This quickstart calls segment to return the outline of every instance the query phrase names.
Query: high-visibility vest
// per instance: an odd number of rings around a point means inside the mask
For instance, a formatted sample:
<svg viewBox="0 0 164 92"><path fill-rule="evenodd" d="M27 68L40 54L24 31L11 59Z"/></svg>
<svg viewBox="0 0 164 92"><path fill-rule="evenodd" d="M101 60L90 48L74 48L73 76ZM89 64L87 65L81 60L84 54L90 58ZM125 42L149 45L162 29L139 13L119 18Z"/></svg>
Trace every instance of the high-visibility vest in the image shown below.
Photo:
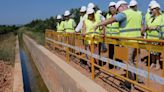
<svg viewBox="0 0 164 92"><path fill-rule="evenodd" d="M109 36L119 36L119 22L115 22L111 24L108 24L106 27L106 34ZM112 17L111 15L107 14L106 19L108 19Z"/></svg>
<svg viewBox="0 0 164 92"><path fill-rule="evenodd" d="M101 14L97 12L95 14L95 18L96 22L101 22Z"/></svg>
<svg viewBox="0 0 164 92"><path fill-rule="evenodd" d="M92 21L88 19L87 18L84 22L86 26L86 37L92 37L98 35L100 34L98 34L94 33L94 28L97 24L99 22L95 21ZM86 41L88 45L89 44L92 42L89 40ZM98 33L99 30L96 30L97 33ZM98 43L96 41L93 43Z"/></svg>
<svg viewBox="0 0 164 92"><path fill-rule="evenodd" d="M151 15L148 11L145 16L145 20L146 24L147 24L151 17Z"/></svg>
<svg viewBox="0 0 164 92"><path fill-rule="evenodd" d="M126 25L124 28L120 28L120 36L123 37L141 37L141 29L142 19L142 15L136 11L132 10L133 9L129 9L122 12L126 15L126 22L127 20Z"/></svg>
<svg viewBox="0 0 164 92"><path fill-rule="evenodd" d="M160 27L161 27L160 31L161 29L161 38L164 39L164 13L162 13L162 18Z"/></svg>
<svg viewBox="0 0 164 92"><path fill-rule="evenodd" d="M83 16L80 16L80 22L82 20Z"/></svg>
<svg viewBox="0 0 164 92"><path fill-rule="evenodd" d="M73 23L75 23L73 19L68 19L70 20L66 20L64 23L64 28L66 32L74 32L74 27Z"/></svg>
<svg viewBox="0 0 164 92"><path fill-rule="evenodd" d="M95 21L98 23L102 22L101 21L101 14L97 12L95 14ZM99 30L96 32L102 33L102 27L100 27L96 30Z"/></svg>
<svg viewBox="0 0 164 92"><path fill-rule="evenodd" d="M164 31L164 26L163 28L162 26L164 25L164 19L162 15L158 15L160 16L150 18L150 20L148 22L147 26L150 27L160 27L161 25L162 29L161 27L159 30L147 30L147 38L150 39L159 39L164 36L162 34Z"/></svg>
<svg viewBox="0 0 164 92"><path fill-rule="evenodd" d="M57 32L63 32L64 30L64 22L62 21L59 23L57 23Z"/></svg>

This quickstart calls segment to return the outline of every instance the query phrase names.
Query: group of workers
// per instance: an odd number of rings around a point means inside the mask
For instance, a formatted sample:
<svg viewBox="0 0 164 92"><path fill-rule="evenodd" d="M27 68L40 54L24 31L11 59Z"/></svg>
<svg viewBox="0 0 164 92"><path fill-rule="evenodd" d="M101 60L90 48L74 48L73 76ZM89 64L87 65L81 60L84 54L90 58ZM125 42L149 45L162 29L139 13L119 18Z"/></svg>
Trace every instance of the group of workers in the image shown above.
<svg viewBox="0 0 164 92"><path fill-rule="evenodd" d="M57 26L57 32L65 32L72 33L79 32L84 36L95 36L99 34L109 36L125 37L134 38L156 39L164 39L164 14L162 14L160 5L157 1L153 0L149 3L149 7L145 16L144 18L142 12L138 10L138 2L135 0L131 0L129 4L124 0L119 0L117 3L113 2L109 2L109 11L105 18L102 14L102 10L97 10L95 5L93 3L89 3L87 7L83 6L81 7L80 12L80 21L77 25L72 17L71 19L71 15L70 11L65 11L64 16L64 18L60 15L57 16L58 21ZM152 63L151 64L151 68L153 68L157 70L160 69L160 62L159 64L160 58L160 53L156 52L151 52L151 59ZM135 65L134 55L136 55L137 49L133 48L129 48L128 53L128 64L132 66L136 66ZM106 48L106 47L104 43L100 43L94 42L95 43L94 48L95 46L95 53L100 54L100 46L105 52ZM113 59L114 50L114 46L113 44L109 44L109 50L110 48L109 57L111 59ZM84 41L85 48L86 50L90 50L90 46L91 42L90 40L85 40L87 41ZM135 74L134 74L130 72L129 71L128 76L130 79L135 80ZM132 87L130 83L126 81L126 86L130 88ZM143 82L142 78L139 78L138 81L139 83L143 83ZM138 58L140 64L141 58L140 54L137 58ZM158 43L154 42L150 44L159 45L159 43ZM109 64L109 68L113 68L113 66ZM97 63L99 62L95 60Z"/></svg>

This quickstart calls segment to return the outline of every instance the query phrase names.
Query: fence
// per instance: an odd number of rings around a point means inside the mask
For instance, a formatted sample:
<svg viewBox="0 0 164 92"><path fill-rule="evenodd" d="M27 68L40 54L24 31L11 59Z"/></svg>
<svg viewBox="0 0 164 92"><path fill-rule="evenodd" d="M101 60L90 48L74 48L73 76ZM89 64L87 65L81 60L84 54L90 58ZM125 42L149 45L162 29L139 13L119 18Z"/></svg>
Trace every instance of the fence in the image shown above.
<svg viewBox="0 0 164 92"><path fill-rule="evenodd" d="M57 49L58 49L65 52L66 54L66 60L69 64L70 60L71 55L72 56L76 56L74 57L87 61L91 68L92 79L95 79L95 69L97 69L111 75L111 74L118 78L122 81L132 84L133 84L141 89L141 90L151 92L157 92L157 88L159 92L164 92L164 59L160 62L162 67L163 68L157 71L150 69L151 62L150 55L151 52L157 52L161 53L161 58L163 58L164 56L164 47L163 45L164 41L162 40L155 40L139 38L134 38L114 37L105 37L101 35L97 35L97 33L91 33L84 36L78 33L58 33L52 30L47 29L45 33L45 40L46 38L45 46L46 48ZM111 44L114 46L113 59L109 59L109 54L111 49L108 48L108 52L101 52L100 48L98 52L98 50L101 46L100 42L101 43L105 43L107 45ZM132 65L129 61L129 50L135 50L136 52L136 59L135 57ZM140 58L137 58L143 55L147 56L147 66L146 64L145 66L143 62L140 62ZM106 66L107 65L109 64L114 66L114 69L119 70L123 72L123 74L118 73L112 69L107 68L109 67L104 67L106 62ZM138 83L141 78L144 82L144 84ZM130 77L130 75L135 76L135 78ZM122 62L117 61L118 59L122 61ZM151 44L153 43L159 43L157 44ZM93 34L95 35L90 35ZM132 48L134 49L129 49ZM142 54L145 53L147 54Z"/></svg>

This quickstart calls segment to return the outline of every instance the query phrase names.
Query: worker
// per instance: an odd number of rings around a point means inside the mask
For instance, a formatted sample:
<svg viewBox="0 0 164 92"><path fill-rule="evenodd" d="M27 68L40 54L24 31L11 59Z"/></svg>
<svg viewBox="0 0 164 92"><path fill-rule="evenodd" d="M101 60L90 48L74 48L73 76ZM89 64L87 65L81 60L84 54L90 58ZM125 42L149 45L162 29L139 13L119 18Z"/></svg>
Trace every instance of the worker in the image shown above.
<svg viewBox="0 0 164 92"><path fill-rule="evenodd" d="M93 9L92 8L88 8L87 11L88 18L83 22L83 30L82 28L83 31L82 32L83 36L88 37L94 37L95 35L99 35L92 32L94 32L94 26L98 23L95 19L95 14ZM91 40L85 40L84 44L85 42L85 46L86 50L92 51L91 50ZM98 42L95 41L94 44L94 53L97 54L98 54ZM91 67L90 63L92 62L88 62L88 67L86 68L90 71L91 71ZM88 55L87 54L87 58L90 60L91 60ZM99 63L98 62L95 58L95 63ZM98 30L95 31L98 32Z"/></svg>
<svg viewBox="0 0 164 92"><path fill-rule="evenodd" d="M102 21L101 18L100 10L96 8L96 7L93 3L89 3L88 6L88 8L90 8L94 9L95 13L95 19L97 22L101 22Z"/></svg>
<svg viewBox="0 0 164 92"><path fill-rule="evenodd" d="M58 24L57 22L57 32L64 32L64 21L62 21L62 17L63 16L59 15L57 17Z"/></svg>
<svg viewBox="0 0 164 92"><path fill-rule="evenodd" d="M80 18L80 21L75 29L75 32L80 32L83 26L83 22L88 18L87 12L83 17ZM91 2L89 4L88 2L87 9L92 8L93 9L95 5Z"/></svg>
<svg viewBox="0 0 164 92"><path fill-rule="evenodd" d="M80 10L80 21L78 25L82 26L81 27L80 29L82 29L83 23L84 22L82 22L84 17L86 16L86 12L87 10L86 6L82 6ZM80 40L79 39L80 47L81 48L85 49L84 44L84 39ZM82 59L80 59L80 64L83 65L87 65L87 61L86 61ZM81 57L86 57L84 56L86 55L81 52L77 52L77 54L83 56ZM82 30L78 30L80 31L76 30L79 28L77 26L75 30L75 31L79 33L82 33Z"/></svg>
<svg viewBox="0 0 164 92"><path fill-rule="evenodd" d="M73 33L76 31L74 30L76 25L75 21L73 21L75 20L71 18L71 14L70 11L66 10L68 11L65 11L64 16L65 16L64 29L66 33L71 34L73 35L69 36L68 40L68 44L72 45L73 47L75 44L75 37ZM71 49L68 49L73 53L75 53L75 50Z"/></svg>
<svg viewBox="0 0 164 92"><path fill-rule="evenodd" d="M65 20L64 25L65 32L74 33L75 32L74 29L76 25L75 21L73 21L75 20L70 17L71 15L70 11L66 10L68 11L65 11L64 16L65 16Z"/></svg>
<svg viewBox="0 0 164 92"><path fill-rule="evenodd" d="M60 32L64 32L64 23L63 19L61 15L58 15L57 18L58 24L57 22L57 26L56 29L57 27L57 32L62 33ZM65 39L60 35L58 35L56 40L60 41L61 42ZM60 45L58 46L62 48L62 45Z"/></svg>
<svg viewBox="0 0 164 92"><path fill-rule="evenodd" d="M152 5L152 4L157 3L156 0L152 0L149 4L149 7L145 16L145 22L148 23L148 21L149 21L151 17L151 13L150 9Z"/></svg>
<svg viewBox="0 0 164 92"><path fill-rule="evenodd" d="M99 51L98 49L98 55L101 55L101 52L105 53L107 51L106 44L103 42L99 42L98 47ZM95 21L100 22L105 20L105 17L103 15L101 10L97 10L97 13L96 11L95 16L98 16L94 18L98 20ZM101 27L99 27L98 29L98 33L102 36L99 37L105 37L105 26ZM105 62L104 62L100 60L99 59L99 63L97 63L101 66L105 65L107 63ZM93 9L94 9L94 8L93 7ZM98 19L98 17L99 17L99 18Z"/></svg>
<svg viewBox="0 0 164 92"><path fill-rule="evenodd" d="M164 25L164 18L161 12L160 11L160 5L158 3L154 3L153 5L152 3L150 10L151 8L152 16L148 22L147 25L147 39L159 39L163 36L161 34L163 31L164 30L159 27L163 25ZM151 68L155 67L156 70L160 69L160 62L159 64L160 58L160 53L156 52L151 52L151 56L152 60ZM159 45L159 43L154 42L151 44L155 45Z"/></svg>
<svg viewBox="0 0 164 92"><path fill-rule="evenodd" d="M82 6L80 10L80 20L79 24L81 22L81 26L80 30L78 29L79 30L75 29L76 32L81 32L82 26L82 22L81 21L83 21L83 17L86 16L86 10L87 10L86 6Z"/></svg>
<svg viewBox="0 0 164 92"><path fill-rule="evenodd" d="M102 41L99 45L100 49L99 47L99 56L101 52L106 52L107 50L106 44L103 42ZM99 32L100 34L105 36L105 26L103 27L99 27ZM102 11L100 10L99 10L96 12L100 14L100 20L103 21L106 19L103 15ZM104 63L105 65L105 62Z"/></svg>
<svg viewBox="0 0 164 92"><path fill-rule="evenodd" d="M126 1L122 0L118 1L116 5L116 9L117 9L119 13L109 19L106 20L100 23L99 23L95 26L95 30L100 26L110 24L115 22L119 22L120 30L120 36L123 37L129 37L127 38L136 37L141 37L141 23L140 18L141 18L139 14L131 9L128 9L128 5ZM135 61L133 57L134 57L135 54L136 56L135 50L137 50L133 48L129 48L128 53L128 64L132 66L136 65L134 64L134 60ZM124 86L130 89L131 91L132 86L130 82L125 81L125 83L121 86ZM132 80L135 80L135 75L133 73L129 72L128 73L128 78ZM140 77L138 81L139 82L143 82L142 81L142 80L140 81Z"/></svg>
<svg viewBox="0 0 164 92"><path fill-rule="evenodd" d="M86 9L87 10L86 6L82 6L80 10L80 22L86 13Z"/></svg>
<svg viewBox="0 0 164 92"><path fill-rule="evenodd" d="M103 17L103 15L102 15L102 11L97 8L96 7L93 3L90 3L88 4L88 10L89 8L94 9L95 12L94 14L95 14L94 16L95 16L95 20L96 22L102 22L105 19L105 17ZM106 52L107 51L107 49L104 42L101 42L98 44L98 54L101 55L101 51L103 52ZM97 30L98 30L98 33L103 35L105 31L105 29L104 29L105 27L99 27ZM101 60L99 60L99 64L101 66L104 65L105 63L103 64ZM101 49L103 49L101 50Z"/></svg>
<svg viewBox="0 0 164 92"><path fill-rule="evenodd" d="M106 27L106 36L119 36L119 22L113 22L115 23L108 24ZM106 19L108 19L116 15L117 14L116 3L114 2L110 2L109 5L109 11L107 15L106 14ZM109 44L108 46L109 50L108 54L110 59L113 59L114 55L114 44ZM111 69L115 67L111 64L109 64L109 69Z"/></svg>

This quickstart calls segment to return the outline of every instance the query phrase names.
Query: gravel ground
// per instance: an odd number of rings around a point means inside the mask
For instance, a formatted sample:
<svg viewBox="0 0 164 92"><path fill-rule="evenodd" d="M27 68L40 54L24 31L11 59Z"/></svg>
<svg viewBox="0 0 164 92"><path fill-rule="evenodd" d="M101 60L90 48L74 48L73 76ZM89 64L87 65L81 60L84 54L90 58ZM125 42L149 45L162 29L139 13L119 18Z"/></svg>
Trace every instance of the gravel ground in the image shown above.
<svg viewBox="0 0 164 92"><path fill-rule="evenodd" d="M12 92L12 90L13 84L12 86L13 82L13 75L12 77L13 73L13 67L12 66L7 64L2 61L0 61L0 92Z"/></svg>
<svg viewBox="0 0 164 92"><path fill-rule="evenodd" d="M95 76L96 76L94 80L93 81L105 89L109 92L149 92L147 91L146 91L136 86L134 86L134 88L130 91L126 88L121 88L119 84L124 81L122 80L118 78L117 78L111 74L110 75L105 73L100 70L101 71L96 70L95 73L96 73ZM69 64L75 68L77 70L83 74L87 77L91 79L91 73L90 73L86 70L85 66L81 65L79 59L75 58L76 57L71 57L70 63ZM147 79L144 79L144 84L142 85L147 85L151 88L156 90L156 92L164 92L162 89L162 88L164 89L161 85L152 81L148 82L147 83ZM56 55L58 56L65 61L66 61L65 54L64 52L55 50L56 51L50 50L51 51ZM113 69L112 71L118 74L123 75L124 73L124 71L123 70ZM161 69L157 71L152 70L150 71L158 75L162 75L160 74L162 70ZM146 51L142 51L143 56L147 55ZM144 70L146 70L146 65L143 65ZM109 66L106 65L103 67L108 69L107 67Z"/></svg>

